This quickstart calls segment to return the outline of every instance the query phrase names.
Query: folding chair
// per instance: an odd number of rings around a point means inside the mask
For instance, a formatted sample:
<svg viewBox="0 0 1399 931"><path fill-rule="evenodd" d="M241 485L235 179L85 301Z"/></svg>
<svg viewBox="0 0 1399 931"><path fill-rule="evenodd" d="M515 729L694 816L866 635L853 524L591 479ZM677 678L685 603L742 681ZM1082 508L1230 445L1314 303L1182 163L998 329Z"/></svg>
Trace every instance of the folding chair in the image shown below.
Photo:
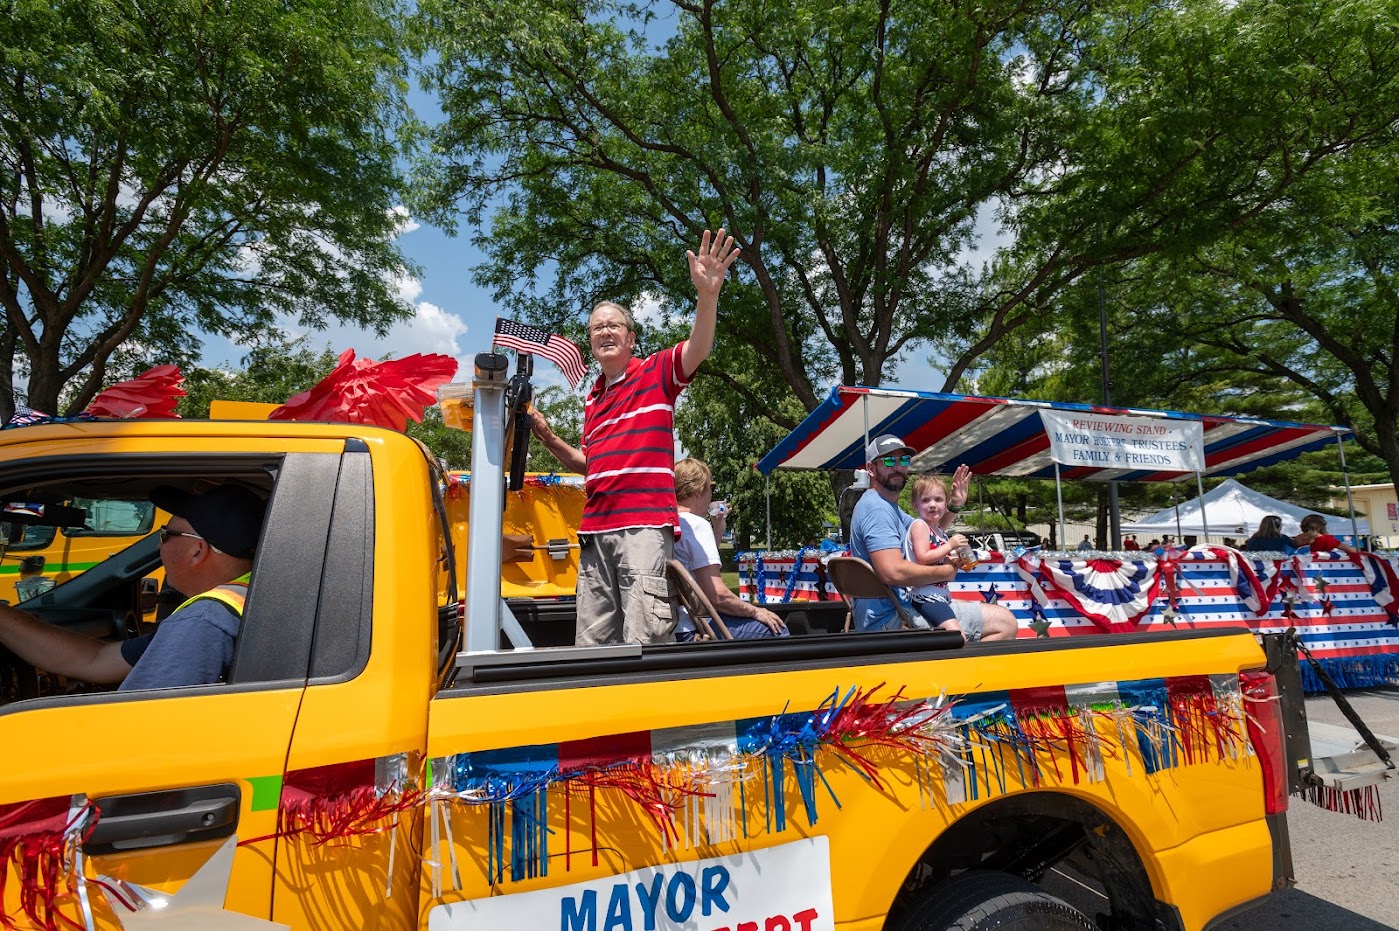
<svg viewBox="0 0 1399 931"><path fill-rule="evenodd" d="M903 629L912 629L917 626L910 615L893 590L879 579L873 568L866 560L852 556L833 556L827 562L827 572L832 583L846 602L851 614L847 619L846 631L850 630L853 614L852 598L878 598L891 600L899 617Z"/></svg>
<svg viewBox="0 0 1399 931"><path fill-rule="evenodd" d="M716 631L720 639L733 640L732 635L717 611L688 570L678 560L672 559L667 562L666 571L670 586L696 626L696 640L716 640Z"/></svg>

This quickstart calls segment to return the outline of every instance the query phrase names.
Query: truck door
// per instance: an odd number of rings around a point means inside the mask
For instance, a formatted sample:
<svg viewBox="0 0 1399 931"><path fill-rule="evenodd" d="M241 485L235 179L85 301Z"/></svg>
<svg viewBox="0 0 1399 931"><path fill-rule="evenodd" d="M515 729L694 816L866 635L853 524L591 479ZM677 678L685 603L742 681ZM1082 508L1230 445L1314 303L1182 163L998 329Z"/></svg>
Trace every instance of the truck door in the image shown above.
<svg viewBox="0 0 1399 931"><path fill-rule="evenodd" d="M433 503L441 492L423 448L403 437L386 436L347 443L320 547L326 558L313 579L319 587L309 673L282 784L283 838L277 845L272 919L293 928L406 931L416 925L426 705L437 679L439 630L451 650L456 611L442 513Z"/></svg>
<svg viewBox="0 0 1399 931"><path fill-rule="evenodd" d="M98 496L142 502L156 484L242 483L272 495L227 683L185 688L119 693L37 672L37 697L0 696L0 748L10 765L0 768L0 859L7 917L21 928L91 923L96 928L121 928L133 910L156 908L180 927L256 927L271 916L278 810L286 758L306 682L320 572L344 441L154 435L157 430L96 423L82 427L92 438L57 437L59 428L26 428L33 438L7 437L0 475L0 492ZM158 561L155 535L32 602L43 620L107 637L125 637L140 621L140 581ZM92 597L87 606L67 603L65 592L71 584ZM223 925L211 913L224 910L264 921L229 915Z"/></svg>

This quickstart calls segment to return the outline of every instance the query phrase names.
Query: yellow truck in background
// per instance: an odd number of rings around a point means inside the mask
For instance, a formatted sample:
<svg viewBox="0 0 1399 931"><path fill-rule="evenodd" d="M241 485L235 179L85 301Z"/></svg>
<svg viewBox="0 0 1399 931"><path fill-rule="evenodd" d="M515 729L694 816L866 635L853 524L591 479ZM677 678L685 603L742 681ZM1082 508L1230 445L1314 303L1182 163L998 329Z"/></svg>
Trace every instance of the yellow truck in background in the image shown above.
<svg viewBox="0 0 1399 931"><path fill-rule="evenodd" d="M52 523L33 523L29 521L44 519L44 507L52 507L54 503L12 502L0 515L0 600L13 604L35 596L101 563L162 525L167 516L148 502L77 497L56 504L81 510L86 516L82 526L57 526Z"/></svg>
<svg viewBox="0 0 1399 931"><path fill-rule="evenodd" d="M268 497L269 509L227 683L139 693L56 689L0 703L0 847L5 919L18 928L135 928L157 921L188 928L804 931L1017 927L1197 931L1292 882L1285 814L1297 753L1285 745L1283 720L1301 704L1280 651L1263 649L1248 630L1022 640L970 648L943 632L821 633L766 641L541 648L537 619L514 617L528 644L511 635L512 595L567 597L572 540L535 514L507 520L506 359L487 353L476 358L471 495L418 443L390 430L343 424L211 421L96 422L6 430L0 437L0 495L6 503L93 497L142 502L156 486L238 482ZM159 557L153 535L24 606L49 622L119 638ZM530 507L581 506L582 488L537 494ZM0 650L0 673L36 672ZM478 533L462 546L461 507Z"/></svg>

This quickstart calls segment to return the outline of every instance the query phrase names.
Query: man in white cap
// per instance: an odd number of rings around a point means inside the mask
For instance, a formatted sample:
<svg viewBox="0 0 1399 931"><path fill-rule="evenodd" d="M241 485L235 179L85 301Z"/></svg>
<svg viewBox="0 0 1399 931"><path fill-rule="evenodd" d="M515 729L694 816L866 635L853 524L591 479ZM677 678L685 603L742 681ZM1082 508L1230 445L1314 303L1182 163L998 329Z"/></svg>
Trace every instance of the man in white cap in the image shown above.
<svg viewBox="0 0 1399 931"><path fill-rule="evenodd" d="M908 472L915 450L894 434L882 434L866 447L866 465L871 477L871 486L861 497L854 510L851 523L850 553L869 562L882 582L896 590L947 583L956 575L957 567L947 564L924 566L904 558L904 540L914 519L899 507L899 497L908 479ZM1018 627L1013 614L1001 606L964 602L952 602L957 619L968 640L994 640L1014 638ZM852 601L852 624L859 631L897 630L901 621L891 600L857 598ZM951 527L966 502L971 472L964 463L956 469L949 487L946 512L940 522L943 531Z"/></svg>

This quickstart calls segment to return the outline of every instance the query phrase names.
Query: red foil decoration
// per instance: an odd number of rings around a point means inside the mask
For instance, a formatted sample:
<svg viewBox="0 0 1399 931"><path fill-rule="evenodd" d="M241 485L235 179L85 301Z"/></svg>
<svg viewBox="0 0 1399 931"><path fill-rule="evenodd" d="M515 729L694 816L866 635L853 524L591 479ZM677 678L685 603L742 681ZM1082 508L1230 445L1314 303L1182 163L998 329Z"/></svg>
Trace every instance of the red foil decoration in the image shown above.
<svg viewBox="0 0 1399 931"><path fill-rule="evenodd" d="M60 894L74 894L77 877L70 875L71 865L69 846L73 832L93 808L89 804L70 816L71 796L62 796L0 805L0 928L16 931L19 927L4 906L8 876L12 868L19 881L19 914L44 931L60 931L65 928L82 929L84 925L60 911L56 901Z"/></svg>
<svg viewBox="0 0 1399 931"><path fill-rule="evenodd" d="M376 787L375 760L364 760L289 771L282 784L277 833L239 841L240 847L275 838L308 837L318 846L334 841L383 833L393 829L398 814L421 804L425 796L420 790L412 789L379 793Z"/></svg>
<svg viewBox="0 0 1399 931"><path fill-rule="evenodd" d="M133 379L121 382L99 393L87 407L85 413L95 416L125 419L141 418L154 419L170 419L179 417L175 410L178 399L187 395L180 386L184 380L180 368L169 364L152 367Z"/></svg>
<svg viewBox="0 0 1399 931"><path fill-rule="evenodd" d="M876 747L917 755L923 753L934 741L919 730L922 726L946 711L933 709L923 702L913 702L900 709L898 704L904 701L902 688L887 700L875 701L875 695L884 687L882 683L866 691L858 691L847 701L833 712L828 722L821 743L838 753L882 791L885 787L879 776L879 765L863 750Z"/></svg>
<svg viewBox="0 0 1399 931"><path fill-rule="evenodd" d="M342 353L334 370L311 389L296 395L269 415L268 420L324 421L375 425L403 432L408 419L421 423L423 408L436 402L435 389L450 381L457 371L457 362L448 356L437 354L417 354L400 359L377 362L371 359L356 359L354 349L347 349Z"/></svg>

